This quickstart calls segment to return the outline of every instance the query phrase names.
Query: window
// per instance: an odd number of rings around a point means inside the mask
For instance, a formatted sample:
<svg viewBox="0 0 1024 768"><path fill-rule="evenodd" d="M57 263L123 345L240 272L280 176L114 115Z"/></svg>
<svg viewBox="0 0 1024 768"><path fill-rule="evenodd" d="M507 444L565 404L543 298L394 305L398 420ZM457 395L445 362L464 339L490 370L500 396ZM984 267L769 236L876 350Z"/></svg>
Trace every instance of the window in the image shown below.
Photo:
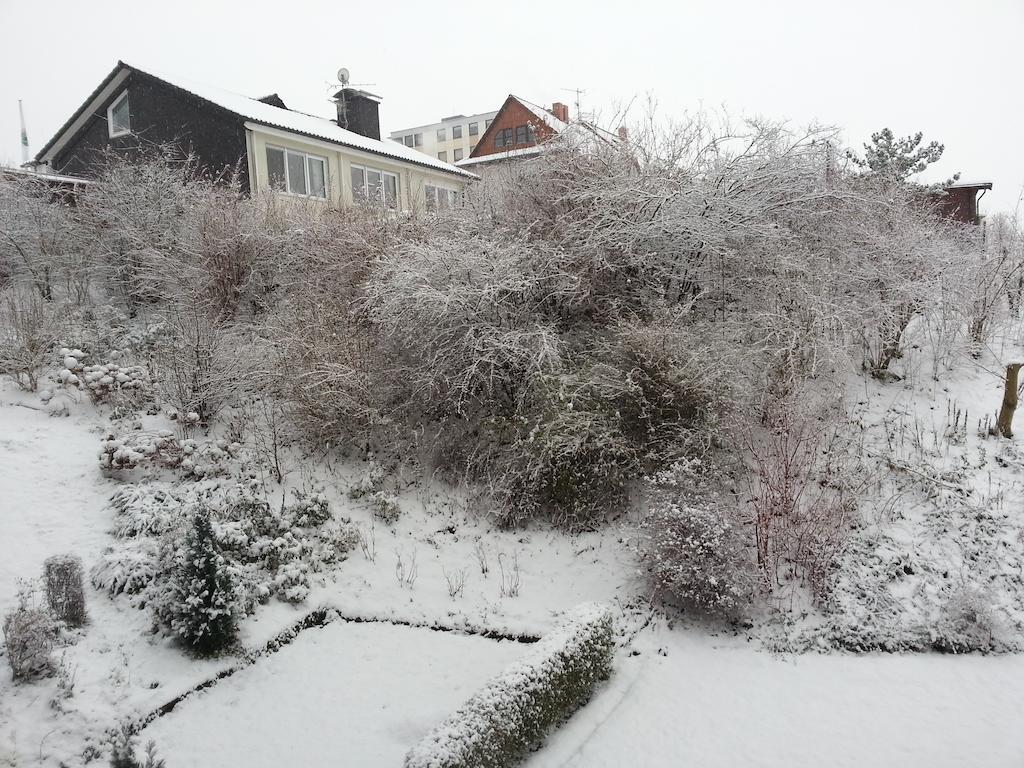
<svg viewBox="0 0 1024 768"><path fill-rule="evenodd" d="M452 138L457 139L462 138L462 134L463 134L461 125L457 125L452 127Z"/></svg>
<svg viewBox="0 0 1024 768"><path fill-rule="evenodd" d="M485 122L485 129L489 127L491 125L492 121L492 119L486 119Z"/></svg>
<svg viewBox="0 0 1024 768"><path fill-rule="evenodd" d="M317 156L291 150L267 146L266 151L268 178L270 188L288 193L326 199L326 175L327 165L325 159Z"/></svg>
<svg viewBox="0 0 1024 768"><path fill-rule="evenodd" d="M453 161L459 161L463 159L463 149L459 148L454 150L453 157Z"/></svg>
<svg viewBox="0 0 1024 768"><path fill-rule="evenodd" d="M521 125L516 127L515 132L515 142L518 146L518 144L527 144L527 125Z"/></svg>
<svg viewBox="0 0 1024 768"><path fill-rule="evenodd" d="M368 203L373 202L382 203L388 208L397 210L400 208L399 201L399 183L397 175L377 169L351 165L351 183L354 200L358 203Z"/></svg>
<svg viewBox="0 0 1024 768"><path fill-rule="evenodd" d="M455 191L427 184L425 188L426 206L428 210L439 210L455 206L459 198L459 193Z"/></svg>
<svg viewBox="0 0 1024 768"><path fill-rule="evenodd" d="M415 146L414 145L415 136L411 134L404 137L404 142L405 146L411 147Z"/></svg>
<svg viewBox="0 0 1024 768"><path fill-rule="evenodd" d="M110 137L116 137L126 135L131 133L129 104L128 99L128 93L126 90L122 95L115 100L107 110L108 128L108 133Z"/></svg>
<svg viewBox="0 0 1024 768"><path fill-rule="evenodd" d="M510 147L513 145L513 128L506 128L495 133L494 142L495 148Z"/></svg>
<svg viewBox="0 0 1024 768"><path fill-rule="evenodd" d="M437 155L438 159L444 162L447 162L447 151L442 151L437 153Z"/></svg>
<svg viewBox="0 0 1024 768"><path fill-rule="evenodd" d="M423 135L422 133L418 133L414 135L414 147L418 147L422 146Z"/></svg>
<svg viewBox="0 0 1024 768"><path fill-rule="evenodd" d="M437 129L436 136L437 141L442 142L446 141L447 132L445 128Z"/></svg>
<svg viewBox="0 0 1024 768"><path fill-rule="evenodd" d="M468 132L470 136L474 136L478 135L479 131L479 125L476 121L469 124L469 128Z"/></svg>

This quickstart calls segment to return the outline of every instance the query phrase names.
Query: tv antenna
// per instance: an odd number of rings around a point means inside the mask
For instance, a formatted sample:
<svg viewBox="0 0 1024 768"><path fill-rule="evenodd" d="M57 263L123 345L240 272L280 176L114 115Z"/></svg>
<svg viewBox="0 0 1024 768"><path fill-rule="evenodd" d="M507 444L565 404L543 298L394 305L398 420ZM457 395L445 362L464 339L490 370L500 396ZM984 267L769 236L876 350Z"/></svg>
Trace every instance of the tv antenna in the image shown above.
<svg viewBox="0 0 1024 768"><path fill-rule="evenodd" d="M351 77L349 69L345 67L340 67L336 74L337 80L343 90L344 89L376 85L373 83L351 83ZM338 121L340 126L344 128L348 128L347 102L345 98L340 98L334 101L338 108ZM335 91L338 86L332 83L329 87L331 91Z"/></svg>
<svg viewBox="0 0 1024 768"><path fill-rule="evenodd" d="M575 99L574 104L577 117L581 116L581 96L587 94L585 90L578 88L562 88L561 90L574 93L575 95Z"/></svg>

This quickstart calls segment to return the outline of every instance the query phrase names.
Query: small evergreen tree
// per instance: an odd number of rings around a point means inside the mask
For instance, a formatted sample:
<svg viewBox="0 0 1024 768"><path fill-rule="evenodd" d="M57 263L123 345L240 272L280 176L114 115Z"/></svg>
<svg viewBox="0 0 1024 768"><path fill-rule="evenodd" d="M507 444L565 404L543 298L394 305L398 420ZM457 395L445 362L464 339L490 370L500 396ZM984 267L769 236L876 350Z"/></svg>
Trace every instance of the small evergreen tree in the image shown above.
<svg viewBox="0 0 1024 768"><path fill-rule="evenodd" d="M912 136L896 138L890 128L884 128L880 131L872 134L870 144L864 144L865 154L863 159L851 150L846 153L853 164L869 173L889 177L892 181L905 182L910 177L923 171L930 165L941 159L944 151L944 145L934 141L922 146L923 132L918 132ZM960 177L959 173L937 186L949 186Z"/></svg>
<svg viewBox="0 0 1024 768"><path fill-rule="evenodd" d="M194 515L173 586L171 628L179 638L195 652L202 655L215 653L223 649L234 639L236 631L232 581L214 536L208 510L201 510Z"/></svg>

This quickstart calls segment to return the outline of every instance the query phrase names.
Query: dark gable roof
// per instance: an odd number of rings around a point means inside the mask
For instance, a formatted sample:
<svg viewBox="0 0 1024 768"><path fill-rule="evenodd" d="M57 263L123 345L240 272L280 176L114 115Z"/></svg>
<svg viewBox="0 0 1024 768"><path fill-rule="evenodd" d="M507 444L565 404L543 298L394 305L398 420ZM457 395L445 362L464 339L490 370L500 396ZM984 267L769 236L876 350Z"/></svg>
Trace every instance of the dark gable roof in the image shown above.
<svg viewBox="0 0 1024 768"><path fill-rule="evenodd" d="M84 123L75 128L76 123L117 78L126 79L125 73L149 78L234 118L317 140L468 179L477 179L475 175L390 140L371 139L341 128L335 121L282 108L266 101L249 98L213 87L168 79L119 61L114 69L36 156L40 162L60 140L70 141L84 127Z"/></svg>

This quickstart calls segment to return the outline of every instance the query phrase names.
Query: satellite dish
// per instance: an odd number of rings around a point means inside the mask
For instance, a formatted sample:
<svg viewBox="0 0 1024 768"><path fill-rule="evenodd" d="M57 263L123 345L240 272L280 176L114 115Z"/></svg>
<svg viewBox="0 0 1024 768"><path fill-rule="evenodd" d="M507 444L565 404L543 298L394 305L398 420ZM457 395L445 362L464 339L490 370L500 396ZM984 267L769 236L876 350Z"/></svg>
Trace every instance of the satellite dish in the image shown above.
<svg viewBox="0 0 1024 768"><path fill-rule="evenodd" d="M337 75L338 79L342 85L347 85L350 80L350 74L347 68L342 67L338 70Z"/></svg>

